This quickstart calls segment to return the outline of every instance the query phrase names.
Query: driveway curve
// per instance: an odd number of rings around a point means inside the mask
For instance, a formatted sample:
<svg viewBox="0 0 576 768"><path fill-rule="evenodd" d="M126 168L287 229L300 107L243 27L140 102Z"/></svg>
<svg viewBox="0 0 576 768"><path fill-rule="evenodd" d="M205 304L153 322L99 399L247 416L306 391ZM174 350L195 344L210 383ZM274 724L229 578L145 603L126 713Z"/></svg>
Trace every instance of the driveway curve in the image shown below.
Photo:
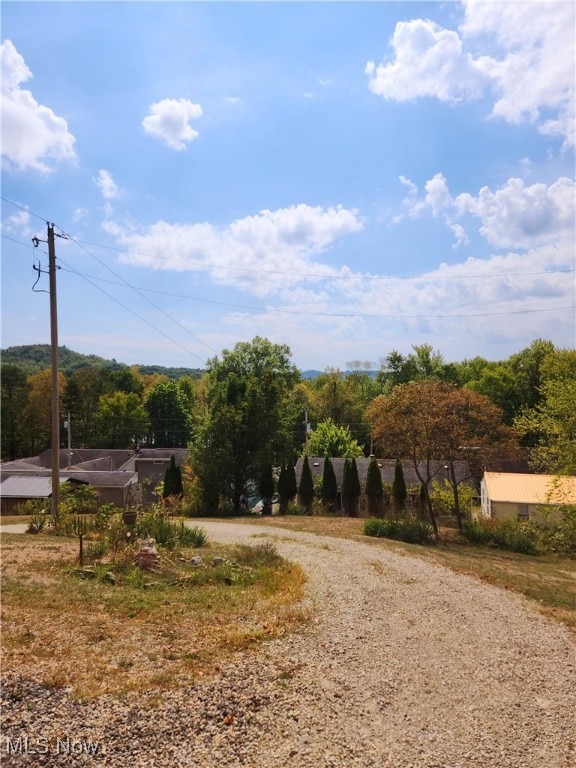
<svg viewBox="0 0 576 768"><path fill-rule="evenodd" d="M217 680L162 695L162 705L151 709L145 695L118 701L108 697L86 703L72 702L64 691L45 691L31 681L7 677L4 686L4 732L15 735L26 727L26 701L34 700L35 712L50 712L50 722L100 744L97 755L77 754L64 761L52 751L37 763L34 756L3 756L5 765L88 765L202 768L209 766L260 768L570 768L576 767L576 648L568 629L538 614L524 598L432 564L357 541L234 523L201 521L212 538L226 542L249 542L255 535L271 537L281 554L300 564L308 574L308 596L314 607L313 621L305 629L263 645L256 652L239 654Z"/></svg>

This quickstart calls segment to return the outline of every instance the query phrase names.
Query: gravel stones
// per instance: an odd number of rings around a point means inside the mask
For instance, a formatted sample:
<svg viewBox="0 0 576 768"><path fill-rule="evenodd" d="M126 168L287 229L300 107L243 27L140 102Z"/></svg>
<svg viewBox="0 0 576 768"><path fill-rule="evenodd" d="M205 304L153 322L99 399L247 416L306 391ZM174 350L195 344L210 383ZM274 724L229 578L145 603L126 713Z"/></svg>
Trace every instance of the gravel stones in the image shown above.
<svg viewBox="0 0 576 768"><path fill-rule="evenodd" d="M272 641L251 652L238 654L214 679L174 691L156 691L119 698L104 696L89 702L75 702L65 689L48 689L22 674L6 672L3 677L0 752L3 766L65 766L88 765L187 768L221 765L227 768L465 768L572 768L576 763L576 652L569 630L542 617L522 598L422 561L362 543L292 532L275 542L280 553L302 564L309 576L309 598L315 605L314 620L303 630ZM209 535L227 542L246 541L257 532L279 533L271 528L206 522Z"/></svg>

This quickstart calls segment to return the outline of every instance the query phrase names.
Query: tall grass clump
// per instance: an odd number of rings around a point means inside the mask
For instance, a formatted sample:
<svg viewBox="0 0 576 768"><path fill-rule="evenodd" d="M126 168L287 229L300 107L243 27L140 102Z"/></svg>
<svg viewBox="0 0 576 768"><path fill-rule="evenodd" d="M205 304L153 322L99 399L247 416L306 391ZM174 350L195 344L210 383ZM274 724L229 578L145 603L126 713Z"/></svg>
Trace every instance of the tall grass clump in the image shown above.
<svg viewBox="0 0 576 768"><path fill-rule="evenodd" d="M363 531L364 535L382 538L386 538L411 543L425 544L433 541L433 528L428 522L407 518L388 520L372 518L366 521Z"/></svg>
<svg viewBox="0 0 576 768"><path fill-rule="evenodd" d="M158 545L170 550L183 546L203 547L208 539L205 529L198 526L190 527L186 525L183 520L175 521L169 518L166 513L159 509L152 509L139 517L136 524L136 535L141 538L153 538Z"/></svg>

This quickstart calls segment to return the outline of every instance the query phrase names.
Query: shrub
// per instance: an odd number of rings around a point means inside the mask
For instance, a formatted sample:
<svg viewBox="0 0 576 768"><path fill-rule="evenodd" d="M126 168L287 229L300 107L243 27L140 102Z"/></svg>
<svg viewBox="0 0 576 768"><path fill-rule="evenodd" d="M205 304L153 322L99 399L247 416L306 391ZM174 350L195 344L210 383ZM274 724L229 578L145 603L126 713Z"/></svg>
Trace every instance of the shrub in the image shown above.
<svg viewBox="0 0 576 768"><path fill-rule="evenodd" d="M48 519L47 515L38 513L33 515L25 532L31 534L36 534L40 533L43 529Z"/></svg>
<svg viewBox="0 0 576 768"><path fill-rule="evenodd" d="M552 529L547 532L546 544L551 551L557 554L576 559L576 505L571 505L563 507L561 521Z"/></svg>
<svg viewBox="0 0 576 768"><path fill-rule="evenodd" d="M531 521L523 522L512 520L501 522L475 520L471 522L465 522L463 528L463 536L472 543L495 547L506 550L531 555L537 554L541 551L542 535L538 528Z"/></svg>
<svg viewBox="0 0 576 768"><path fill-rule="evenodd" d="M295 502L290 502L287 507L287 514L289 515L302 516L307 514L306 507L302 505Z"/></svg>
<svg viewBox="0 0 576 768"><path fill-rule="evenodd" d="M422 544L431 542L433 539L433 527L427 522L408 518L402 519L386 520L373 518L366 521L364 525L364 535L399 540L408 543L417 543Z"/></svg>

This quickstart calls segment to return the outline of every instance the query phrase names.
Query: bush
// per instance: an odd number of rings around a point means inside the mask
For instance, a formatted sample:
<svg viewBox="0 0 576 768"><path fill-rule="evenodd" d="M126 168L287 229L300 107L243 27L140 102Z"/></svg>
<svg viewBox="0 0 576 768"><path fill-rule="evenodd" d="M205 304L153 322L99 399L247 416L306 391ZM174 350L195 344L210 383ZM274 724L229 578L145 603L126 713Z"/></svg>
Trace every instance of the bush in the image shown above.
<svg viewBox="0 0 576 768"><path fill-rule="evenodd" d="M48 519L46 514L39 513L33 515L25 532L31 534L36 534L40 533L43 529Z"/></svg>
<svg viewBox="0 0 576 768"><path fill-rule="evenodd" d="M287 507L287 515L302 516L307 514L306 507L302 505L295 502L290 502Z"/></svg>
<svg viewBox="0 0 576 768"><path fill-rule="evenodd" d="M542 535L538 528L530 521L523 522L512 520L501 522L475 520L471 522L465 522L463 528L463 536L472 543L495 547L506 550L531 555L538 554L542 548Z"/></svg>
<svg viewBox="0 0 576 768"><path fill-rule="evenodd" d="M424 544L433 541L433 527L427 522L407 518L401 519L387 520L371 518L364 525L363 535L372 536L382 538L388 538L401 541L408 543L415 543Z"/></svg>
<svg viewBox="0 0 576 768"><path fill-rule="evenodd" d="M551 551L557 554L571 558L576 560L576 506L571 505L562 508L562 519L549 533L546 540L547 545Z"/></svg>

